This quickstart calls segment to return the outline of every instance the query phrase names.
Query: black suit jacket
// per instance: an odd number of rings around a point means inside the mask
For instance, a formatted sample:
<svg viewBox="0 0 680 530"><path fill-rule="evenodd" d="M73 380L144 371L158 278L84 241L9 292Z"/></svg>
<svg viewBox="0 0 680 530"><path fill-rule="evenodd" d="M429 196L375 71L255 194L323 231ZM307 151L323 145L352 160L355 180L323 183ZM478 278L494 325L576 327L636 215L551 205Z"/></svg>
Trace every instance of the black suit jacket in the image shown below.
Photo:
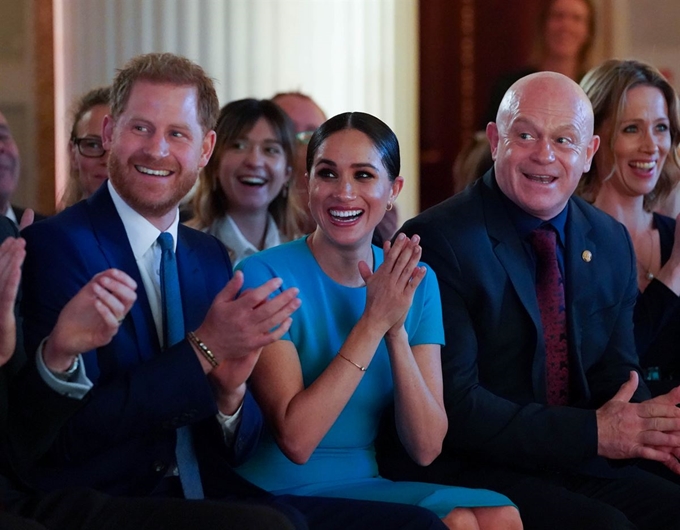
<svg viewBox="0 0 680 530"><path fill-rule="evenodd" d="M23 215L26 209L27 208L17 206L12 204L12 208L16 216L18 222L20 222ZM34 211L34 222L43 220L47 218L46 216Z"/></svg>
<svg viewBox="0 0 680 530"><path fill-rule="evenodd" d="M40 389L49 398L43 407L40 403L36 409L31 405L35 402L24 403L25 389L20 381L27 381L32 378L26 375L26 358L23 346L23 336L18 308L22 291L18 292L15 314L17 325L17 340L14 354L5 365L0 367L0 500L5 503L20 497L22 493L31 491L29 471L30 463L48 448L65 421L81 406L83 402L67 398L51 391L39 378L32 380L31 385ZM8 237L18 237L18 230L15 224L4 216L0 216L0 243ZM27 415L40 420L35 422L25 422ZM16 413L18 405L22 407L26 415ZM24 375L23 379L17 375Z"/></svg>
<svg viewBox="0 0 680 530"><path fill-rule="evenodd" d="M632 316L637 294L635 261L633 247L623 225L576 197L569 200L564 259L572 399L569 407L546 406L545 349L531 261L507 213L492 169L473 186L407 222L402 229L407 235L420 234L424 261L431 266L439 278L447 344L442 350L445 402L450 424L444 448L448 458L537 470L575 470L606 473L604 460L597 456L597 435L595 409L611 398L628 378L631 370L640 372L633 342ZM640 401L650 395L642 383L634 397Z"/></svg>

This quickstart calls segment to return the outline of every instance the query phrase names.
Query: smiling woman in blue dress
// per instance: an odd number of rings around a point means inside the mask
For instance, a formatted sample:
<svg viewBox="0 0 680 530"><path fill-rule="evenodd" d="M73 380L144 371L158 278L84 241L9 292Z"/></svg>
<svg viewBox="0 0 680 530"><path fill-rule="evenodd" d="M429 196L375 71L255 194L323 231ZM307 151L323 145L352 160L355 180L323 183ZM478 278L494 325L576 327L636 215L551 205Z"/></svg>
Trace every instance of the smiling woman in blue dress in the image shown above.
<svg viewBox="0 0 680 530"><path fill-rule="evenodd" d="M294 315L289 332L280 340L264 349L253 373L252 386L270 428L254 457L238 470L243 476L271 492L390 501L424 506L436 512L450 528L481 529L522 529L518 512L505 496L489 491L411 482L393 482L378 476L374 444L381 414L393 403L398 436L413 460L425 466L439 455L448 424L443 403L440 349L444 339L439 292L435 274L419 261L421 254L418 237L398 236L393 245L386 243L383 249L370 245L374 228L392 206L403 186L397 138L387 125L371 115L356 112L339 115L322 124L310 141L307 158L311 213L318 226L312 235L255 255L241 263L247 287L273 277L283 278L282 288L297 286L302 305Z"/></svg>

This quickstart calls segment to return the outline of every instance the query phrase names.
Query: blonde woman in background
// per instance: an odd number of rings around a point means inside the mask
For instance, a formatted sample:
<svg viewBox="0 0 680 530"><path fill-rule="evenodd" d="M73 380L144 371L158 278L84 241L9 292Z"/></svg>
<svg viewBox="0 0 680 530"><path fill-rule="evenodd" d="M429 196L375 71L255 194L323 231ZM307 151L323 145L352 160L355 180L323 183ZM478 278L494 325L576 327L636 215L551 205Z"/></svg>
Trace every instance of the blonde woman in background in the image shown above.
<svg viewBox="0 0 680 530"><path fill-rule="evenodd" d="M590 170L581 180L579 191L586 199L624 224L630 235L636 255L639 293L635 309L635 340L642 367L653 371L648 375L650 390L656 395L665 393L680 382L680 355L677 347L680 342L680 233L675 219L654 213L656 205L671 193L678 183L680 172L677 150L680 139L680 120L676 93L669 83L655 67L638 61L609 60L590 71L580 83L593 104L596 132L601 138L600 147L595 156Z"/></svg>
<svg viewBox="0 0 680 530"><path fill-rule="evenodd" d="M109 101L110 97L110 87L102 87L89 91L76 101L73 112L74 118L69 142L70 164L70 176L62 200L62 206L67 207L93 194L108 177L108 152L103 148L101 135L104 116L110 113Z"/></svg>

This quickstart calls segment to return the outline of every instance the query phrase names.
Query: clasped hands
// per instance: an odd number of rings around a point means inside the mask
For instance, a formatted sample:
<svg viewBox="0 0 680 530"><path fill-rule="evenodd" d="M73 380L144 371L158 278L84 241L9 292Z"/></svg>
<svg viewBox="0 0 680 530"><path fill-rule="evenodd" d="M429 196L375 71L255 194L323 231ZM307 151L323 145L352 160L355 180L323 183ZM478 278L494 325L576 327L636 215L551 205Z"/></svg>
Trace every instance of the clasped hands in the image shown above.
<svg viewBox="0 0 680 530"><path fill-rule="evenodd" d="M614 459L643 458L661 462L674 472L680 474L680 409L677 405L680 401L680 387L676 387L668 393L640 403L629 403L637 388L639 381L637 372L631 371L629 380L623 384L615 396L596 411L598 435L598 455Z"/></svg>
<svg viewBox="0 0 680 530"><path fill-rule="evenodd" d="M420 245L420 238L417 234L410 238L400 232L392 246L389 241L384 243L384 261L373 274L367 263L362 260L359 264L359 271L367 286L367 296L366 305L363 316L369 319L372 325L386 334L397 332L403 326L407 313L411 306L414 294L426 274L426 268L418 265L422 252Z"/></svg>

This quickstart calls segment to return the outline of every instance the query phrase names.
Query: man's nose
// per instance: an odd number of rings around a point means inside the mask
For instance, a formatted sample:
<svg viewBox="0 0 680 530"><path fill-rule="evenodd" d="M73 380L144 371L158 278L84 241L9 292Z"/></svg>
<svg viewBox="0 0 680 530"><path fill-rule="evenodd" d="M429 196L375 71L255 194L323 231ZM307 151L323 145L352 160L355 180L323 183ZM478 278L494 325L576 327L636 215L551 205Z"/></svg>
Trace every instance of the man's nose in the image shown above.
<svg viewBox="0 0 680 530"><path fill-rule="evenodd" d="M169 144L166 138L159 134L157 134L149 138L145 147L145 152L149 155L155 158L162 158L168 155L169 151Z"/></svg>
<svg viewBox="0 0 680 530"><path fill-rule="evenodd" d="M552 163L555 159L555 155L552 143L549 139L538 139L534 152L534 156L536 160L542 163Z"/></svg>

